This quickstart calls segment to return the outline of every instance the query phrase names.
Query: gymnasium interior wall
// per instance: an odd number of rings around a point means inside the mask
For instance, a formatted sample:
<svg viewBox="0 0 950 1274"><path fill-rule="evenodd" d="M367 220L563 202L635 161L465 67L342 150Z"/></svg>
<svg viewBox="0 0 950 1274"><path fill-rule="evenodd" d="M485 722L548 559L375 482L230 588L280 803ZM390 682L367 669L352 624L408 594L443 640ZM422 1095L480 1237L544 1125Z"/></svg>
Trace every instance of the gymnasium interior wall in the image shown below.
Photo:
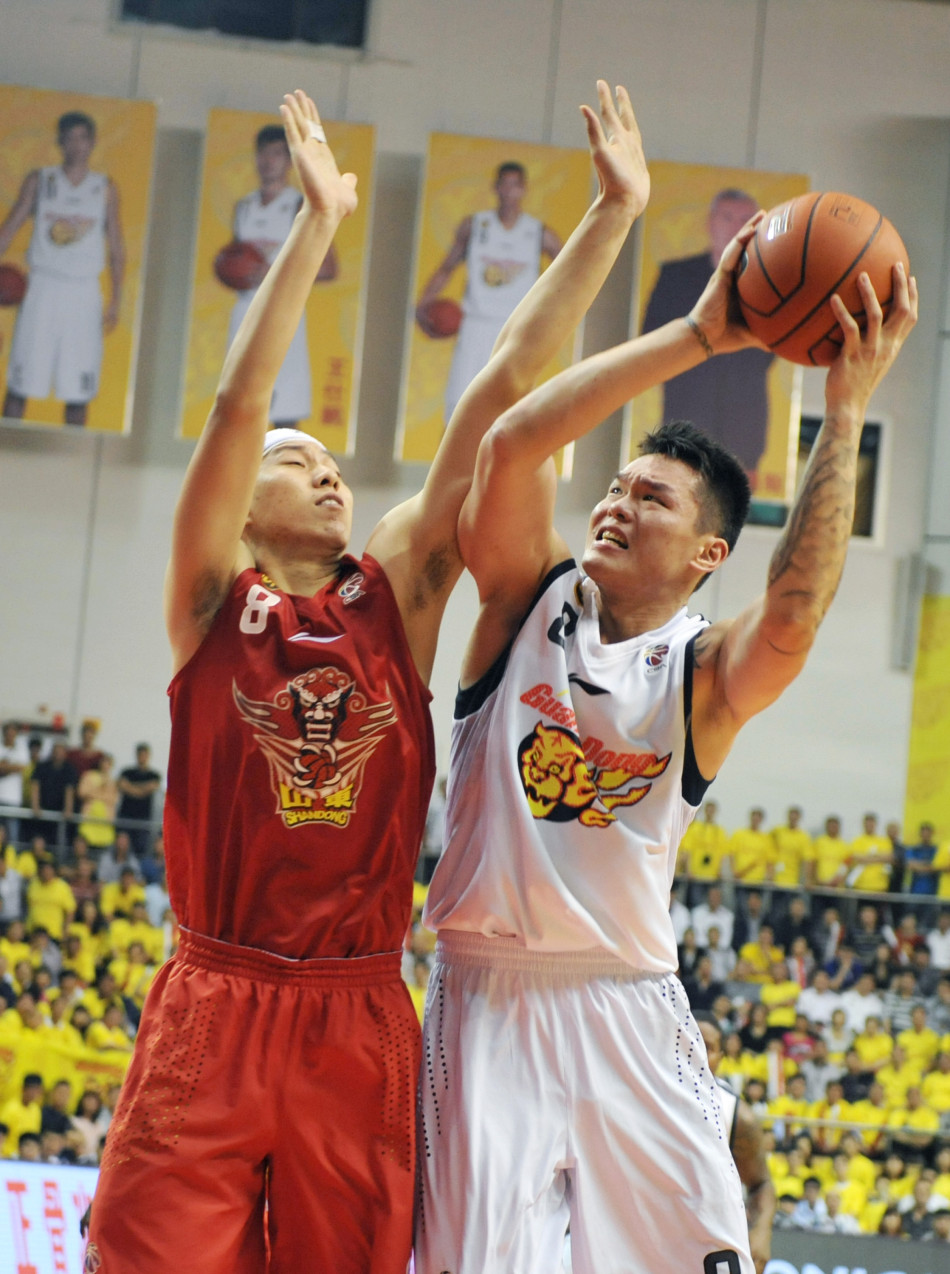
<svg viewBox="0 0 950 1274"><path fill-rule="evenodd" d="M950 529L950 361L945 263L950 177L950 5L910 0L420 0L374 0L366 55L273 50L210 39L191 40L118 27L111 0L0 0L0 82L156 100L159 127L133 426L128 438L0 426L0 541L5 547L0 612L0 713L34 716L40 707L102 718L101 743L127 765L137 739L151 739L159 764L167 758L167 653L161 614L161 588L173 504L191 448L176 436L204 123L209 108L275 109L283 92L299 85L312 92L326 117L376 125L377 167L357 453L344 470L356 493L355 547L360 550L379 514L421 484L422 470L393 463L401 357L408 309L413 227L428 133L437 130L575 146L585 143L577 103L593 100L596 76L629 86L650 158L808 173L813 187L851 191L880 207L901 230L922 289L921 323L869 412L885 426L876 537L853 545L843 582L805 673L782 701L747 728L715 789L726 826L742 824L753 802L777 822L791 800L804 804L808 826L837 811L851 837L866 807L889 819L904 813L913 686L913 669L896 666L894 632L915 602L899 585L900 565ZM581 550L587 514L617 466L621 423L613 419L579 447L572 482L561 490L559 519L569 541ZM699 597L710 618L734 613L761 591L778 532L750 527L725 571ZM450 605L433 683L439 764L445 764L458 659L475 611L472 584L464 580ZM636 251L630 243L587 324L588 351L626 336ZM823 374L807 372L802 410L821 414ZM950 802L941 831L950 834Z"/></svg>

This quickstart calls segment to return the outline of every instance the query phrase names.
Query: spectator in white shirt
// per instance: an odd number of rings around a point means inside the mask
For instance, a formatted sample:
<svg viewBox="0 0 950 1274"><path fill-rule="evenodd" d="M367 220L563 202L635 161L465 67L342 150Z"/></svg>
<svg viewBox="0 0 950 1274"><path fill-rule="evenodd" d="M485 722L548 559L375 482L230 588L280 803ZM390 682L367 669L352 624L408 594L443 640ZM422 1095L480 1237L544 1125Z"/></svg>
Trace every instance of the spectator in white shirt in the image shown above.
<svg viewBox="0 0 950 1274"><path fill-rule="evenodd" d="M810 985L803 990L798 1001L797 1010L805 1015L811 1024L823 1027L830 1023L835 1008L842 1007L842 995L830 989L830 977L825 969L819 968L813 972Z"/></svg>
<svg viewBox="0 0 950 1274"><path fill-rule="evenodd" d="M710 925L716 925L720 932L720 945L728 947L732 945L734 922L734 913L723 904L721 886L712 883L709 888L706 900L692 909L692 924L698 945L702 948L708 947L708 933Z"/></svg>
<svg viewBox="0 0 950 1274"><path fill-rule="evenodd" d="M936 927L930 930L926 935L926 942L929 949L934 967L943 971L950 970L950 910L941 910L937 918Z"/></svg>
<svg viewBox="0 0 950 1274"><path fill-rule="evenodd" d="M873 975L869 973L862 973L854 987L842 994L841 1001L846 1013L848 1026L856 1033L862 1032L868 1016L884 1017L884 1002L876 990Z"/></svg>

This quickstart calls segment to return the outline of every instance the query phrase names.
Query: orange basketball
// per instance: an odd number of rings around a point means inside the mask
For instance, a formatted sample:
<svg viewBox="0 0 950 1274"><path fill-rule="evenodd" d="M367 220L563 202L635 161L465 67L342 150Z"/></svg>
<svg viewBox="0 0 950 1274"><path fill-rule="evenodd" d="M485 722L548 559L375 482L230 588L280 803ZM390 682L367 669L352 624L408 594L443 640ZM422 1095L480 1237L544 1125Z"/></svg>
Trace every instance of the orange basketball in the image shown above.
<svg viewBox="0 0 950 1274"><path fill-rule="evenodd" d="M27 281L25 273L14 265L7 263L0 263L0 306L14 306L20 304L25 294Z"/></svg>
<svg viewBox="0 0 950 1274"><path fill-rule="evenodd" d="M892 266L901 261L909 275L909 260L904 244L892 224L868 203L847 194L810 192L772 209L762 221L740 262L736 284L742 313L751 331L778 356L808 366L826 366L834 360L842 344L842 335L831 309L830 298L836 292L863 329L865 316L857 282L860 272L867 271L886 317L892 298Z"/></svg>
<svg viewBox="0 0 950 1274"><path fill-rule="evenodd" d="M447 297L436 297L426 306L425 313L432 334L440 338L445 338L454 336L458 333L462 318L462 309L456 301Z"/></svg>
<svg viewBox="0 0 950 1274"><path fill-rule="evenodd" d="M218 252L214 262L214 272L219 281L229 288L242 291L251 289L259 285L267 271L268 263L258 248L251 242L234 240Z"/></svg>

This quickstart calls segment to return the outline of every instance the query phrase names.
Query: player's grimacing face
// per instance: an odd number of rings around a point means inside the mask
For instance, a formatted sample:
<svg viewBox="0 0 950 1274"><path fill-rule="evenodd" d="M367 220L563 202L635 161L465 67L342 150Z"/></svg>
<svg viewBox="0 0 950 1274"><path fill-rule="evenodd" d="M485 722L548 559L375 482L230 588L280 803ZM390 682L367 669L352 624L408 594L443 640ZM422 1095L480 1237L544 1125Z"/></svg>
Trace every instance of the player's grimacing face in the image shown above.
<svg viewBox="0 0 950 1274"><path fill-rule="evenodd" d="M589 524L584 566L596 583L601 569L617 569L625 573L645 571L656 580L682 572L694 558L705 537L699 528L701 510L698 495L698 475L683 462L656 454L638 457L611 480L606 497L595 506Z"/></svg>
<svg viewBox="0 0 950 1274"><path fill-rule="evenodd" d="M255 487L249 518L252 538L284 539L315 535L328 540L333 547L345 548L349 541L352 524L353 498L332 455L313 439L276 446L263 458Z"/></svg>

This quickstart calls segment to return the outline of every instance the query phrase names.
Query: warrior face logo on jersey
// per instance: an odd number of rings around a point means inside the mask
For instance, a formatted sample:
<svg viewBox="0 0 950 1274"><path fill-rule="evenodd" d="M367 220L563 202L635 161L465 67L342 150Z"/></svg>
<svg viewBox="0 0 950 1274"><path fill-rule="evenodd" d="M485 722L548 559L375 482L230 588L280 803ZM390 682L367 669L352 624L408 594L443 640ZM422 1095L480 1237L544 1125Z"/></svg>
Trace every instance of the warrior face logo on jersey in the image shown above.
<svg viewBox="0 0 950 1274"><path fill-rule="evenodd" d="M255 741L267 760L276 799L276 811L288 828L317 822L345 828L356 809L365 766L381 740L381 734L397 721L391 702L371 703L347 672L331 665L309 670L291 679L272 702L253 701L233 683L233 698L243 721L253 729Z"/></svg>
<svg viewBox="0 0 950 1274"><path fill-rule="evenodd" d="M637 777L657 778L667 768L672 754L662 757L636 755L636 773L627 767L607 769L589 765L577 736L559 727L549 727L539 722L532 733L523 740L519 748L519 771L531 813L535 818L559 822L577 820L584 826L605 826L617 820L611 810L619 806L631 806L643 799L651 789L653 783L637 784Z"/></svg>

